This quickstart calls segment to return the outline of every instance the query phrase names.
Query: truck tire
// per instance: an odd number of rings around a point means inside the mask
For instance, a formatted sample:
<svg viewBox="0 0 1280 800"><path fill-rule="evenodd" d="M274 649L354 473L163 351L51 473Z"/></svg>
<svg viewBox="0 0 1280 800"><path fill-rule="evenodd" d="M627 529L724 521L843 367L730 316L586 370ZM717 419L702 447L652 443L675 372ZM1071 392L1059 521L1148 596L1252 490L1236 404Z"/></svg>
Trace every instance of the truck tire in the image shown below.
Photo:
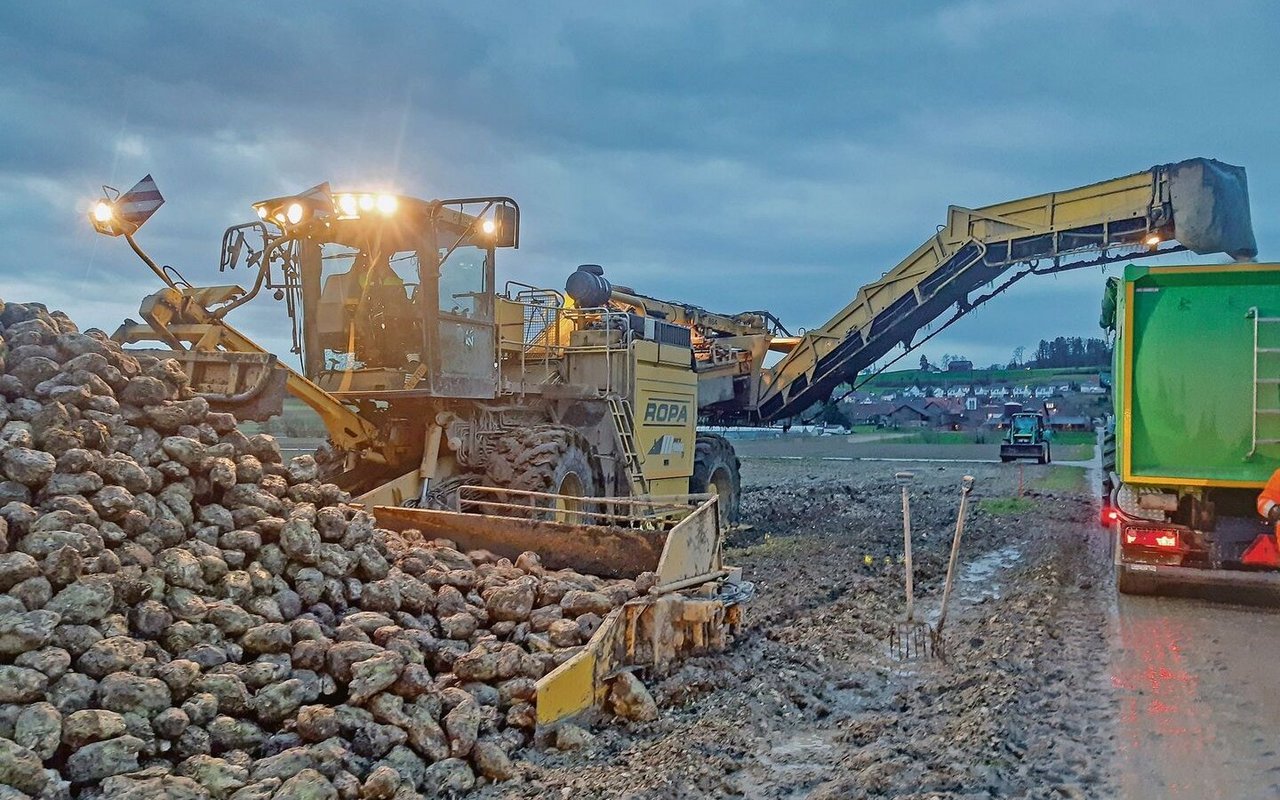
<svg viewBox="0 0 1280 800"><path fill-rule="evenodd" d="M689 483L690 493L696 494L707 493L717 494L722 525L735 525L739 519L741 490L740 475L740 462L731 444L725 437L714 434L698 433L696 440L694 467Z"/></svg>
<svg viewBox="0 0 1280 800"><path fill-rule="evenodd" d="M603 482L597 460L591 457L589 442L576 430L567 426L545 425L517 431L500 438L486 466L486 479L496 487L561 495L571 498L587 498L600 496ZM568 500L554 501L543 499L535 501L513 494L508 502L564 511L588 510L582 501ZM569 522L581 522L587 519L577 514L541 515ZM517 511L503 511L504 515L515 515Z"/></svg>

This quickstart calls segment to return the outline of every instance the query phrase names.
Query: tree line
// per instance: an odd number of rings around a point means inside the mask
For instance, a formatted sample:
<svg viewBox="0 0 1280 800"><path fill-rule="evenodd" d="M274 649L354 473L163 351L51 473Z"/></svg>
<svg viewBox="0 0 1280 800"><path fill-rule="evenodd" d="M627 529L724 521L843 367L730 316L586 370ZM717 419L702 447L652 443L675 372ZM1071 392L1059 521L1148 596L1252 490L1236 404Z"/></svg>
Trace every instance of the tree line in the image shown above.
<svg viewBox="0 0 1280 800"><path fill-rule="evenodd" d="M1112 356L1112 348L1105 340L1098 338L1066 337L1060 336L1050 340L1041 339L1030 360L1022 361L1026 351L1021 347L1014 351L1013 359L1007 367L1012 368L1030 367L1034 368L1099 367L1110 365Z"/></svg>

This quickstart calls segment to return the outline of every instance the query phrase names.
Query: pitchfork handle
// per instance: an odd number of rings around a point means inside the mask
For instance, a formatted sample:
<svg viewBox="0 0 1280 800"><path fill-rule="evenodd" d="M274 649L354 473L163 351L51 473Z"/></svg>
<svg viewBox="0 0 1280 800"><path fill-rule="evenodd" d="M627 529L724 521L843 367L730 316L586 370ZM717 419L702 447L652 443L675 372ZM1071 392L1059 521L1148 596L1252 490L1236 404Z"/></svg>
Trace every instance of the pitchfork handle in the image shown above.
<svg viewBox="0 0 1280 800"><path fill-rule="evenodd" d="M948 601L952 591L955 571L964 525L967 506L967 500L975 479L971 476L964 476L962 483L962 492L955 531L946 574L944 589L936 630L937 635L941 634L946 618Z"/></svg>

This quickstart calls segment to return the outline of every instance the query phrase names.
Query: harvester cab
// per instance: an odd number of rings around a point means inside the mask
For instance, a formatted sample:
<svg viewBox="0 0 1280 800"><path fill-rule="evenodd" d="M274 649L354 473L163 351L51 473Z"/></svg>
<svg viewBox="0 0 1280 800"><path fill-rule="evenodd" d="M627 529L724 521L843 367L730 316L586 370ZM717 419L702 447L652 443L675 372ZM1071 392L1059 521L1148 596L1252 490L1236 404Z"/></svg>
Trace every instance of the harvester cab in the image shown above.
<svg viewBox="0 0 1280 800"><path fill-rule="evenodd" d="M241 260L259 272L253 287L239 302L247 301L265 285L286 301L294 326L294 352L302 356L304 374L329 393L342 394L412 390L438 397L493 398L497 381L493 356L495 336L494 294L496 250L519 245L519 209L511 198L495 197L426 201L401 195L351 192L334 193L324 184L300 194L255 203L259 221L233 227L224 234L221 269L235 269Z"/></svg>
<svg viewBox="0 0 1280 800"><path fill-rule="evenodd" d="M1010 462L1025 458L1035 458L1039 464L1051 463L1051 450L1050 441L1053 433L1046 423L1046 416L1040 412L1019 412L1011 415L1000 450L1001 462Z"/></svg>

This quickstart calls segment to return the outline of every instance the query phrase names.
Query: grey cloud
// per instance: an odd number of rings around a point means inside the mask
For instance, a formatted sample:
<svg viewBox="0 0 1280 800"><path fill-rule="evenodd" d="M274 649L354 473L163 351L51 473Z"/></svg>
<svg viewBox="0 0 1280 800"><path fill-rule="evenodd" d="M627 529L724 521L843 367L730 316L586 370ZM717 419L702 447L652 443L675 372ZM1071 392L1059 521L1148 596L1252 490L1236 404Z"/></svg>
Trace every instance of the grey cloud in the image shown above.
<svg viewBox="0 0 1280 800"><path fill-rule="evenodd" d="M153 281L122 244L90 235L82 206L104 181L124 188L149 171L170 200L141 236L157 258L208 284L246 278L216 272L216 249L223 227L248 218L250 201L317 184L392 186L416 195L511 194L525 209L522 251L502 254L501 276L557 286L576 263L598 262L621 284L726 311L769 307L793 327L816 325L929 236L950 204L975 206L1068 187L1199 154L1249 166L1256 228L1264 257L1277 232L1278 179L1272 138L1280 111L1263 87L1280 65L1271 44L1280 26L1274 6L1257 0L1217 4L1211 23L1192 0L1148 6L1077 0L1052 5L973 0L886 4L658 3L597 6L567 3L486 7L396 3L302 6L224 3L214 12L172 2L113 7L70 3L0 6L0 118L0 211L8 231L0 297L43 297L104 328L131 314ZM931 343L925 352L1006 352L1046 335L1093 335L1101 277L1094 271L1056 280L1031 279ZM276 304L260 300L238 323L278 349L287 347L287 321Z"/></svg>

